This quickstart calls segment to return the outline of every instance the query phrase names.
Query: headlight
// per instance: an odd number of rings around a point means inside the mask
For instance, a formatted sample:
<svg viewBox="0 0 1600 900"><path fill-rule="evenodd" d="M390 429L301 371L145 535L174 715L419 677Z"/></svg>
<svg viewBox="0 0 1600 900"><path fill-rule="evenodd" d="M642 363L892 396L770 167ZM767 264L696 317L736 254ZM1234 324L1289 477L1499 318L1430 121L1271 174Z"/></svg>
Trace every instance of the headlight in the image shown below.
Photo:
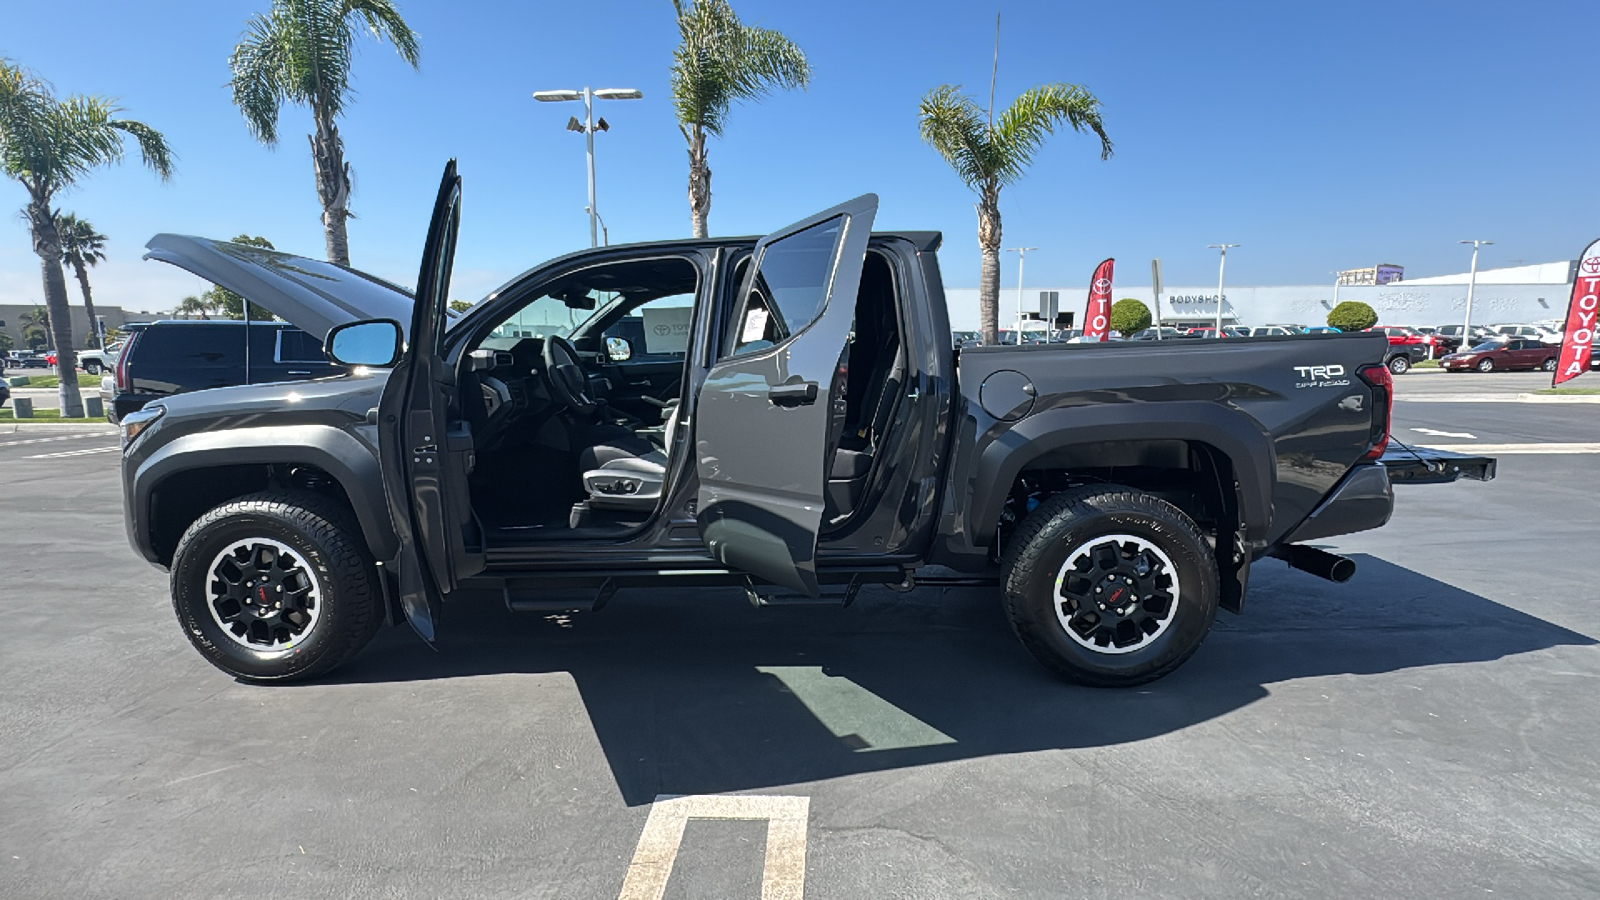
<svg viewBox="0 0 1600 900"><path fill-rule="evenodd" d="M122 437L122 447L125 452L138 438L147 429L165 414L166 410L164 406L157 405L144 408L123 417L121 421Z"/></svg>

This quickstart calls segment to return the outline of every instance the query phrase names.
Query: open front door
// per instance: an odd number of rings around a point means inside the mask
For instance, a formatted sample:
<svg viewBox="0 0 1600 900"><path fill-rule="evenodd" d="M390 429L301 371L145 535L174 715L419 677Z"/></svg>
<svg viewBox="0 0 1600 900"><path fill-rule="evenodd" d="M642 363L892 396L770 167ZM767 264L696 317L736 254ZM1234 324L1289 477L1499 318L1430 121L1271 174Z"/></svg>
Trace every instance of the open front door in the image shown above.
<svg viewBox="0 0 1600 900"><path fill-rule="evenodd" d="M698 396L695 427L699 484L697 515L702 537L713 556L727 566L814 597L819 593L815 558L824 505L827 465L837 439L830 434L830 412L837 390L836 375L852 324L863 261L878 202L870 193L778 231L760 240L732 305L729 329Z"/></svg>
<svg viewBox="0 0 1600 900"><path fill-rule="evenodd" d="M467 479L473 462L472 436L467 422L451 414L456 387L454 375L442 353L453 258L460 218L461 182L453 159L446 166L425 244L406 350L390 376L379 406L379 436L386 499L401 545L396 574L407 619L424 639L433 640L435 614L441 596L454 589L460 579L483 569L482 539L471 511Z"/></svg>

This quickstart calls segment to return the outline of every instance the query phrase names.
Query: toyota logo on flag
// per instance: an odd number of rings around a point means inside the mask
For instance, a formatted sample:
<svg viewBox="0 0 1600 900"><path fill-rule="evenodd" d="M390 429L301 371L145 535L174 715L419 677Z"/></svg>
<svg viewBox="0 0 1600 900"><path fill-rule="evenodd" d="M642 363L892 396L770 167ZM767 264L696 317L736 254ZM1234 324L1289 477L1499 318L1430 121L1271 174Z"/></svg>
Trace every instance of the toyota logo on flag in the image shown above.
<svg viewBox="0 0 1600 900"><path fill-rule="evenodd" d="M1592 274L1600 271L1600 256L1593 256L1582 259L1581 266L1584 272Z"/></svg>
<svg viewBox="0 0 1600 900"><path fill-rule="evenodd" d="M1091 287L1084 319L1084 339L1103 341L1108 337L1109 322L1108 310L1112 284L1114 259L1106 259L1095 270L1091 279Z"/></svg>

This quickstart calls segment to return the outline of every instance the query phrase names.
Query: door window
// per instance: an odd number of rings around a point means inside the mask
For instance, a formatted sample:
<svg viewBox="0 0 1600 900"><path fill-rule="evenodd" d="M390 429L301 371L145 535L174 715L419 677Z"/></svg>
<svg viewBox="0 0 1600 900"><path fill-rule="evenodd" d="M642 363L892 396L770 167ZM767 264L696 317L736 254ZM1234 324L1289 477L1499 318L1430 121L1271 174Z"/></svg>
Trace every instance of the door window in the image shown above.
<svg viewBox="0 0 1600 900"><path fill-rule="evenodd" d="M627 340L632 349L631 361L681 361L685 358L690 338L695 297L692 292L656 298L637 306L605 328L603 338L621 338Z"/></svg>
<svg viewBox="0 0 1600 900"><path fill-rule="evenodd" d="M724 356L736 357L771 347L801 332L821 315L833 273L838 241L845 225L845 217L839 216L779 239L767 245L756 265L756 280L747 287Z"/></svg>
<svg viewBox="0 0 1600 900"><path fill-rule="evenodd" d="M284 364L300 363L313 364L327 364L328 360L323 348L323 343L311 335L298 329L281 329L278 331L275 361Z"/></svg>

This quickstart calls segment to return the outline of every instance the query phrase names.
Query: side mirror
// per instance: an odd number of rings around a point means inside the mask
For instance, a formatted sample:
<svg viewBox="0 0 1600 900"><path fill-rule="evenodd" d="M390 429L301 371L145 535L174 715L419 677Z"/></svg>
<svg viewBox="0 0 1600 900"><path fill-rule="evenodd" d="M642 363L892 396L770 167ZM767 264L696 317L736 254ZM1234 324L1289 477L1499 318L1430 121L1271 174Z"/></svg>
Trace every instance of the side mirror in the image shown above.
<svg viewBox="0 0 1600 900"><path fill-rule="evenodd" d="M346 323L335 327L327 335L327 354L337 364L348 366L386 367L394 365L400 359L403 349L403 334L400 323L387 319Z"/></svg>
<svg viewBox="0 0 1600 900"><path fill-rule="evenodd" d="M626 338L613 336L606 338L605 343L608 358L613 362L623 362L631 359L633 352L631 344Z"/></svg>

